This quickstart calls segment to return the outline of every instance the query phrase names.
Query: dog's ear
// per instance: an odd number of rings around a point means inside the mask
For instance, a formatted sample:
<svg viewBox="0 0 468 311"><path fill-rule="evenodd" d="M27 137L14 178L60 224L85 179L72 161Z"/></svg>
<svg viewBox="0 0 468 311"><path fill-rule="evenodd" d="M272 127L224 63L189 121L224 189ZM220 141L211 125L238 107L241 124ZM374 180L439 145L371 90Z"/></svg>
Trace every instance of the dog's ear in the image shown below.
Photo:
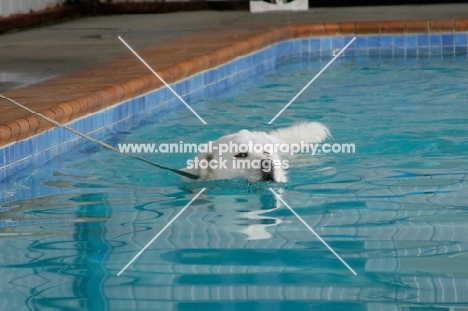
<svg viewBox="0 0 468 311"><path fill-rule="evenodd" d="M206 180L204 179L209 179L210 176L212 171L209 165L205 168L201 168L199 165L198 172L199 172L198 175L199 175L201 179ZM200 161L205 160L209 163L208 164L213 160L213 155L210 153L202 153L198 155L199 162Z"/></svg>

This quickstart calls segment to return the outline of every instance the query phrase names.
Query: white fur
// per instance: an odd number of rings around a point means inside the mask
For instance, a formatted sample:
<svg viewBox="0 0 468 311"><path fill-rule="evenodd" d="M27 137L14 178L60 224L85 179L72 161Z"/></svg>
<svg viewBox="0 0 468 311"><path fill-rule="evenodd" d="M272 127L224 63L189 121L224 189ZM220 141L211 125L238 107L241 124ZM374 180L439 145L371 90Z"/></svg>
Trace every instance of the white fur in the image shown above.
<svg viewBox="0 0 468 311"><path fill-rule="evenodd" d="M278 129L271 132L268 134L276 137L281 140L290 144L300 144L301 142L308 143L319 143L323 142L326 138L330 136L330 133L327 127L317 122L300 122L291 127Z"/></svg>
<svg viewBox="0 0 468 311"><path fill-rule="evenodd" d="M215 179L228 179L232 178L243 177L252 182L256 182L262 180L271 180L277 182L287 182L286 171L281 167L277 167L267 174L260 168L238 168L238 165L233 168L236 161L240 160L238 156L239 152L228 152L220 155L218 147L222 144L228 144L231 142L238 145L251 143L256 144L301 144L301 142L306 144L323 142L330 134L328 128L320 123L316 122L301 122L287 128L283 128L272 131L268 133L244 130L234 134L223 136L218 140L213 142L213 152L209 154L207 153L201 153L197 156L199 160L204 159L210 161L220 159L226 160L227 168L219 169L215 169L209 168L205 169L197 168L185 169L186 171L199 176L202 180ZM272 153L267 153L249 152L247 156L241 159L250 161L255 160L261 161L264 160L270 160L283 161L286 155L280 152Z"/></svg>

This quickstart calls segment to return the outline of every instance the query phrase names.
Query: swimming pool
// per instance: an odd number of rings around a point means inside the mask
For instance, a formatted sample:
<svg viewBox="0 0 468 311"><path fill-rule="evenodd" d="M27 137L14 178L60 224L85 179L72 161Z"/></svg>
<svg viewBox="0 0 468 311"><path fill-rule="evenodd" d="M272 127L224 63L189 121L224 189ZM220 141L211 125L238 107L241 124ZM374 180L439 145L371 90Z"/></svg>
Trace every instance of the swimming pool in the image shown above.
<svg viewBox="0 0 468 311"><path fill-rule="evenodd" d="M289 183L282 185L263 183L252 185L239 181L186 182L173 175L123 157L89 143L80 145L40 167L17 172L10 178L7 191L15 194L26 193L30 195L1 205L2 277L0 306L28 309L157 310L292 310L411 310L420 306L446 308L468 304L467 213L467 162L468 140L466 99L468 94L466 56L422 56L410 53L402 56L392 48L392 54L380 53L378 57L357 54L338 59L274 124L276 128L302 120L319 120L330 127L334 142L356 144L356 154L300 155L289 170ZM131 130L109 127L106 141L110 144L187 141L201 143L244 128L262 130L273 128L266 124L330 58L307 53L292 54L272 70L240 81L230 88L223 86L210 96L192 95L190 103L209 125L202 125L189 111L182 109L155 115L147 114L139 126ZM272 195L268 188L272 186L359 274L354 276ZM120 277L115 274L203 187L208 188ZM183 168L189 156L182 154L144 155L157 162Z"/></svg>

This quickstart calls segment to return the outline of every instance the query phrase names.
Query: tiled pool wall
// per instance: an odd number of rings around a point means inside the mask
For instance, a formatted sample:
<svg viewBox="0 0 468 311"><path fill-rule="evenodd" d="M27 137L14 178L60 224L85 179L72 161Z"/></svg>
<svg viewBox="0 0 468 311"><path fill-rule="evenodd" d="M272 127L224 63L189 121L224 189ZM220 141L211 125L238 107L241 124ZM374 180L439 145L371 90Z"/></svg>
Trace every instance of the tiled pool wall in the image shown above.
<svg viewBox="0 0 468 311"><path fill-rule="evenodd" d="M173 84L174 90L184 98L189 104L198 99L212 96L249 77L273 68L279 63L298 56L303 58L332 57L354 38L354 36L332 36L328 37L312 37L280 42L212 69L197 74L191 77ZM340 57L366 56L371 57L433 57L461 55L468 55L468 33L447 33L429 34L386 35L375 35L357 36L355 40ZM186 109L180 101L166 88L161 88L143 95L110 107L106 109L70 122L68 125L77 130L98 139L104 139L112 131L128 131L149 117L162 116L166 113L178 109ZM76 146L83 143L84 139L62 128L55 128L27 139L4 146L0 150L0 193L6 193L7 189L8 177L30 166L40 166L57 156L62 156ZM1 196L0 202L11 201L19 198Z"/></svg>
<svg viewBox="0 0 468 311"><path fill-rule="evenodd" d="M468 51L468 33L440 33L430 34L427 33L423 34L379 35L356 36L356 40L344 51L343 56L353 57L358 56L381 57L419 57L442 56L467 55ZM339 36L335 37L321 37L307 38L281 43L283 45L282 49L296 51L305 52L307 57L327 57L336 55L342 48L354 38L354 36Z"/></svg>

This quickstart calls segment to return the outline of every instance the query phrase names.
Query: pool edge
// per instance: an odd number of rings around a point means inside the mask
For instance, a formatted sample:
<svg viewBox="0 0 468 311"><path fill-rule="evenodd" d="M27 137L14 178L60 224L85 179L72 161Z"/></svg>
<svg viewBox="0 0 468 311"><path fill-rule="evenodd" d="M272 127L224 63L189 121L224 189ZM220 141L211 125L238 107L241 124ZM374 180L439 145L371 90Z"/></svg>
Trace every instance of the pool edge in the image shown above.
<svg viewBox="0 0 468 311"><path fill-rule="evenodd" d="M303 37L320 36L387 34L431 33L468 31L468 18L460 19L447 19L372 21L346 22L330 22L288 25L273 29L269 28L258 34L254 34L245 40L235 42L213 51L208 51L205 55L192 57L157 72L170 84L182 80L200 72L211 69L228 62L236 58L256 51L279 42ZM61 123L66 123L80 117L93 113L131 98L139 96L162 86L161 82L157 81L152 73L148 73L141 76L116 85L106 87L100 90L78 98L65 101L41 111L47 116ZM23 140L43 132L53 127L51 124L33 115L28 116L10 121L0 125L0 148L10 143Z"/></svg>

